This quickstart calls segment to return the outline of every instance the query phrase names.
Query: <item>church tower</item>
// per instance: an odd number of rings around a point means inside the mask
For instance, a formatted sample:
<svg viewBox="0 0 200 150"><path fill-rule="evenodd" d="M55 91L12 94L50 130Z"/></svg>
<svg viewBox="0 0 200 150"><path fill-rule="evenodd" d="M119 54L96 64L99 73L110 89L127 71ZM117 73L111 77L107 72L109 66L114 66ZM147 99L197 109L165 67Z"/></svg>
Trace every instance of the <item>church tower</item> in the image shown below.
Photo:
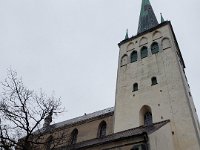
<svg viewBox="0 0 200 150"><path fill-rule="evenodd" d="M115 112L114 113L114 133L142 126L151 126L151 124L166 120L170 121L169 129L163 132L163 136L168 136L167 139L171 139L173 146L168 150L200 150L200 130L198 118L193 101L187 79L185 73L185 64L170 21L164 21L163 17L161 17L161 23L159 24L149 0L142 0L141 13L140 13L138 30L137 35L129 38L127 34L124 40L119 43L119 58L117 78L116 89Z"/></svg>

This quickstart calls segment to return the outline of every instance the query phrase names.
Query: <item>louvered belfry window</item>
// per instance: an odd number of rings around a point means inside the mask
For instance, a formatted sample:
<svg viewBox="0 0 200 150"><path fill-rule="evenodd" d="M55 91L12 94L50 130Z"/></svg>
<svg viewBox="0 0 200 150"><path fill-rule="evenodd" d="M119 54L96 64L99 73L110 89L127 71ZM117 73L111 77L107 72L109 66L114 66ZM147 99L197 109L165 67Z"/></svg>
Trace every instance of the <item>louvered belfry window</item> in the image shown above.
<svg viewBox="0 0 200 150"><path fill-rule="evenodd" d="M131 54L131 63L136 62L138 58L137 52L135 51L134 50Z"/></svg>
<svg viewBox="0 0 200 150"><path fill-rule="evenodd" d="M151 50L152 54L155 54L159 52L159 46L157 42L154 42L151 46Z"/></svg>
<svg viewBox="0 0 200 150"><path fill-rule="evenodd" d="M142 59L148 56L148 51L147 47L143 47L141 50L141 59Z"/></svg>

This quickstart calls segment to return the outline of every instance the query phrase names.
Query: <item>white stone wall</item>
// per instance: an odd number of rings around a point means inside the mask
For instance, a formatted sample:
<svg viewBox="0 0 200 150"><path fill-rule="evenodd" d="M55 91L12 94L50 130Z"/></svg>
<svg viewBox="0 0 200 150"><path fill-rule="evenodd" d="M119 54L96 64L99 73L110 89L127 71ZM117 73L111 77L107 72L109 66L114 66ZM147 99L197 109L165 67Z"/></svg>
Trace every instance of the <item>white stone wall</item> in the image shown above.
<svg viewBox="0 0 200 150"><path fill-rule="evenodd" d="M171 131L174 132L173 140L175 141L174 144L176 150L199 150L199 137L198 118L196 114L194 104L192 98L188 96L189 90L188 85L185 79L184 70L177 53L178 52L170 26L168 24L152 32L148 33L120 46L119 60L118 73L116 91L116 98L114 122L114 133L139 126L140 126L139 111L145 105L151 107L153 118L153 122L159 122L170 118L171 124L170 122ZM160 51L159 53L152 55L150 50L151 44L155 41L159 43ZM140 50L143 46L147 46L149 51L149 56L143 59L140 59ZM130 63L130 56L132 51L136 50L138 53L139 57L137 62ZM156 76L159 84L152 86L151 83L151 78ZM139 91L133 92L133 83L138 83L139 87ZM125 55L128 55L126 64L123 59L123 66L120 59Z"/></svg>
<svg viewBox="0 0 200 150"><path fill-rule="evenodd" d="M150 150L176 150L174 146L174 142L172 136L173 136L171 130L170 124L167 124L155 132L149 135L149 140Z"/></svg>

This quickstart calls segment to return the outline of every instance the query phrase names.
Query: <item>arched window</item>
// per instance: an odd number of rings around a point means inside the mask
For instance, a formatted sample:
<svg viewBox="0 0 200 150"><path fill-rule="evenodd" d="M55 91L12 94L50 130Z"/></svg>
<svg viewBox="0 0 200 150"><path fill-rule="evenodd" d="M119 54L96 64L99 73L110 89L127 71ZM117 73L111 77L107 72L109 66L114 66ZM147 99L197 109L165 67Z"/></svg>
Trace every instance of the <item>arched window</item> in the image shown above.
<svg viewBox="0 0 200 150"><path fill-rule="evenodd" d="M138 91L138 83L134 83L136 84L133 84L133 92Z"/></svg>
<svg viewBox="0 0 200 150"><path fill-rule="evenodd" d="M107 136L106 135L106 133L107 125L105 121L102 121L99 125L98 132L98 136L97 134L98 138L100 138Z"/></svg>
<svg viewBox="0 0 200 150"><path fill-rule="evenodd" d="M77 140L78 133L78 129L74 129L71 133L70 144L76 144Z"/></svg>
<svg viewBox="0 0 200 150"><path fill-rule="evenodd" d="M121 61L121 66L123 66L127 64L128 62L128 56L126 54L122 56Z"/></svg>
<svg viewBox="0 0 200 150"><path fill-rule="evenodd" d="M137 53L137 51L133 51L131 54L131 63L136 62L138 58Z"/></svg>
<svg viewBox="0 0 200 150"><path fill-rule="evenodd" d="M141 52L141 59L142 59L148 56L148 48L146 47L142 47Z"/></svg>
<svg viewBox="0 0 200 150"><path fill-rule="evenodd" d="M154 42L151 46L151 50L152 54L155 54L159 52L159 46L157 42Z"/></svg>
<svg viewBox="0 0 200 150"><path fill-rule="evenodd" d="M152 86L158 84L157 79L158 78L154 77L150 80L152 81Z"/></svg>
<svg viewBox="0 0 200 150"><path fill-rule="evenodd" d="M139 115L139 119L141 127L143 125L147 126L152 125L153 121L152 112L150 107L146 105L144 105L140 110Z"/></svg>
<svg viewBox="0 0 200 150"><path fill-rule="evenodd" d="M45 150L50 150L53 144L53 137L51 136L47 139L46 143L46 147Z"/></svg>
<svg viewBox="0 0 200 150"><path fill-rule="evenodd" d="M147 126L152 125L153 122L152 117L152 113L150 112L146 112L144 115L144 125Z"/></svg>

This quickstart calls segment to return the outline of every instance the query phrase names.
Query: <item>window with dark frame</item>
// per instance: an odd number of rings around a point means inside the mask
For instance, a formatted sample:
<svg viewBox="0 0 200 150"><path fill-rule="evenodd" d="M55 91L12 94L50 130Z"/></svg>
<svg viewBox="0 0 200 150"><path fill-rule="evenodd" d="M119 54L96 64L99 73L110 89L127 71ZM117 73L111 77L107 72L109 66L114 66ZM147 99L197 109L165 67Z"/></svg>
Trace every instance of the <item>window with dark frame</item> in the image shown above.
<svg viewBox="0 0 200 150"><path fill-rule="evenodd" d="M102 138L106 136L106 133L107 125L105 121L102 121L99 126L98 131L98 138Z"/></svg>
<svg viewBox="0 0 200 150"><path fill-rule="evenodd" d="M154 42L151 46L151 50L152 54L155 54L159 52L159 46L157 42Z"/></svg>
<svg viewBox="0 0 200 150"><path fill-rule="evenodd" d="M134 83L136 84L133 84L133 92L138 91L138 83Z"/></svg>
<svg viewBox="0 0 200 150"><path fill-rule="evenodd" d="M77 143L78 129L74 129L71 134L70 144L76 144Z"/></svg>
<svg viewBox="0 0 200 150"><path fill-rule="evenodd" d="M137 51L133 51L131 54L131 63L136 62L138 59Z"/></svg>
<svg viewBox="0 0 200 150"><path fill-rule="evenodd" d="M152 86L158 84L157 79L158 78L154 77L150 80L152 81Z"/></svg>
<svg viewBox="0 0 200 150"><path fill-rule="evenodd" d="M148 48L145 46L146 47L142 47L141 52L141 59L148 57Z"/></svg>

